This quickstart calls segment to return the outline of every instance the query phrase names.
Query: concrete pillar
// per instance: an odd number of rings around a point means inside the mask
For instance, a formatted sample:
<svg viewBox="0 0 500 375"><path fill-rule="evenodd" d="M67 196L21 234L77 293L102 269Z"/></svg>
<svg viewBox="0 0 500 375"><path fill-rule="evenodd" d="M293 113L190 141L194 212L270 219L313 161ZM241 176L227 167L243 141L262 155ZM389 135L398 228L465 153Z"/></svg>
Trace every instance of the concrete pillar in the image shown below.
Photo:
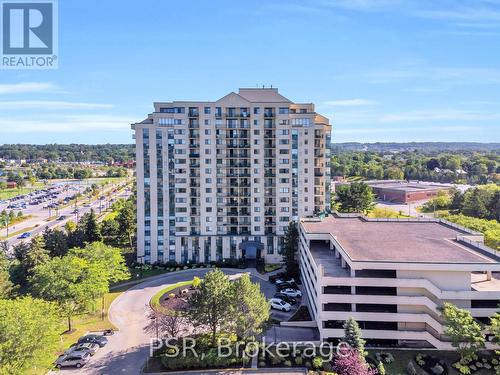
<svg viewBox="0 0 500 375"><path fill-rule="evenodd" d="M492 271L486 271L486 279L487 281L491 281L492 279Z"/></svg>

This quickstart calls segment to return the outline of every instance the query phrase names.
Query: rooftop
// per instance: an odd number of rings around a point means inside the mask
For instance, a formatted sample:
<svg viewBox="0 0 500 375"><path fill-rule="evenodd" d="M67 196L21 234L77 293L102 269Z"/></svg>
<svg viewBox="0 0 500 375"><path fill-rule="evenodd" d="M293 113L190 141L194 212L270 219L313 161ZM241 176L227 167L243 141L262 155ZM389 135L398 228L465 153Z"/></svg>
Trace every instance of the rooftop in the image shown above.
<svg viewBox="0 0 500 375"><path fill-rule="evenodd" d="M239 88L238 94L247 100L251 102L256 102L263 103L267 102L272 103L276 103L285 102L290 103L290 100L280 94L279 93L277 88Z"/></svg>
<svg viewBox="0 0 500 375"><path fill-rule="evenodd" d="M397 182L368 182L367 184L372 187L385 189L398 190L402 190L408 192L420 191L425 190L449 190L450 188L449 186L445 186L437 184L418 182L411 182L401 181Z"/></svg>
<svg viewBox="0 0 500 375"><path fill-rule="evenodd" d="M354 217L344 218L329 216L320 221L302 221L302 226L307 233L328 233L334 236L353 261L410 262L435 263L499 263L494 255L485 255L469 246L460 243L456 240L456 236L464 233L439 222L419 221L368 221L360 217Z"/></svg>

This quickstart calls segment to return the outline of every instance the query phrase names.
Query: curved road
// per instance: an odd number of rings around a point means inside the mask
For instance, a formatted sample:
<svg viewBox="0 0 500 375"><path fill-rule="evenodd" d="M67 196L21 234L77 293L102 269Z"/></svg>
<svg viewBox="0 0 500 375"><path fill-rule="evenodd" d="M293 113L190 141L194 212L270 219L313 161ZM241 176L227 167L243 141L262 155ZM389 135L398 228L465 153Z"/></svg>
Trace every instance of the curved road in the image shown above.
<svg viewBox="0 0 500 375"><path fill-rule="evenodd" d="M147 306L153 295L168 285L191 279L195 276L201 277L211 269L201 268L199 269L181 271L157 276L150 280L132 287L119 296L111 305L109 311L109 318L119 330L113 336L109 337L109 342L104 348L100 349L86 366L78 370L74 369L62 370L72 374L125 374L136 375L141 373L141 369L149 355L149 345L151 336L145 333L143 329L147 322ZM224 269L225 274L234 275L250 272L252 270L238 270Z"/></svg>

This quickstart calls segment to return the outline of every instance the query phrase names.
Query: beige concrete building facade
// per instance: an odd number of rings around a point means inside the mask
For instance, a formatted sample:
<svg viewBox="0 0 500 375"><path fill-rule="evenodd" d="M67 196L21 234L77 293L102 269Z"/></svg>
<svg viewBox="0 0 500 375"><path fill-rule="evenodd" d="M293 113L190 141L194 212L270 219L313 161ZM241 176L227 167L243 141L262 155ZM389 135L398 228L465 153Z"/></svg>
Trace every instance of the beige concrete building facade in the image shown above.
<svg viewBox="0 0 500 375"><path fill-rule="evenodd" d="M302 219L300 223L300 235L299 254L303 288L313 317L319 329L321 340L334 342L344 337L343 325L346 320L352 317L359 323L368 345L407 347L425 347L446 350L452 350L450 339L444 335L444 323L440 309L446 301L471 311L473 317L486 324L499 309L500 295L500 258L497 252L482 244L482 236L465 228L437 219L382 220L346 215L316 219Z"/></svg>
<svg viewBox="0 0 500 375"><path fill-rule="evenodd" d="M229 259L262 257L269 262L279 261L284 231L290 221L319 214L329 209L330 193L330 160L331 127L327 118L316 113L312 103L294 103L284 97L274 88L252 89L229 93L215 102L181 101L154 103L154 111L143 121L131 125L135 132L137 172L138 260L149 263L162 263L170 261L204 263Z"/></svg>

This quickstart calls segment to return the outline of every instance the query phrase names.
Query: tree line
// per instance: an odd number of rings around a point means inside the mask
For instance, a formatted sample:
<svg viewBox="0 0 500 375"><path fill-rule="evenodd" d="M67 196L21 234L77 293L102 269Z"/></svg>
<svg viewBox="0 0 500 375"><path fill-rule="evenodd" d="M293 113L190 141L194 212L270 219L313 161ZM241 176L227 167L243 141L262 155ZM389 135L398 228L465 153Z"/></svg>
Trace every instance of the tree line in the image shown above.
<svg viewBox="0 0 500 375"><path fill-rule="evenodd" d="M45 159L49 161L60 162L79 162L98 161L106 163L115 162L124 162L134 160L135 156L135 146L132 144L111 144L97 145L75 144L54 144L40 145L18 144L5 144L0 146L0 159L29 160Z"/></svg>
<svg viewBox="0 0 500 375"><path fill-rule="evenodd" d="M498 151L494 152L434 152L426 153L419 151L407 151L396 153L389 153L368 151L364 152L352 151L340 151L332 156L331 165L331 176L341 176L345 177L356 176L363 177L367 179L400 179L430 181L434 182L479 184L496 183L500 182L500 156Z"/></svg>

